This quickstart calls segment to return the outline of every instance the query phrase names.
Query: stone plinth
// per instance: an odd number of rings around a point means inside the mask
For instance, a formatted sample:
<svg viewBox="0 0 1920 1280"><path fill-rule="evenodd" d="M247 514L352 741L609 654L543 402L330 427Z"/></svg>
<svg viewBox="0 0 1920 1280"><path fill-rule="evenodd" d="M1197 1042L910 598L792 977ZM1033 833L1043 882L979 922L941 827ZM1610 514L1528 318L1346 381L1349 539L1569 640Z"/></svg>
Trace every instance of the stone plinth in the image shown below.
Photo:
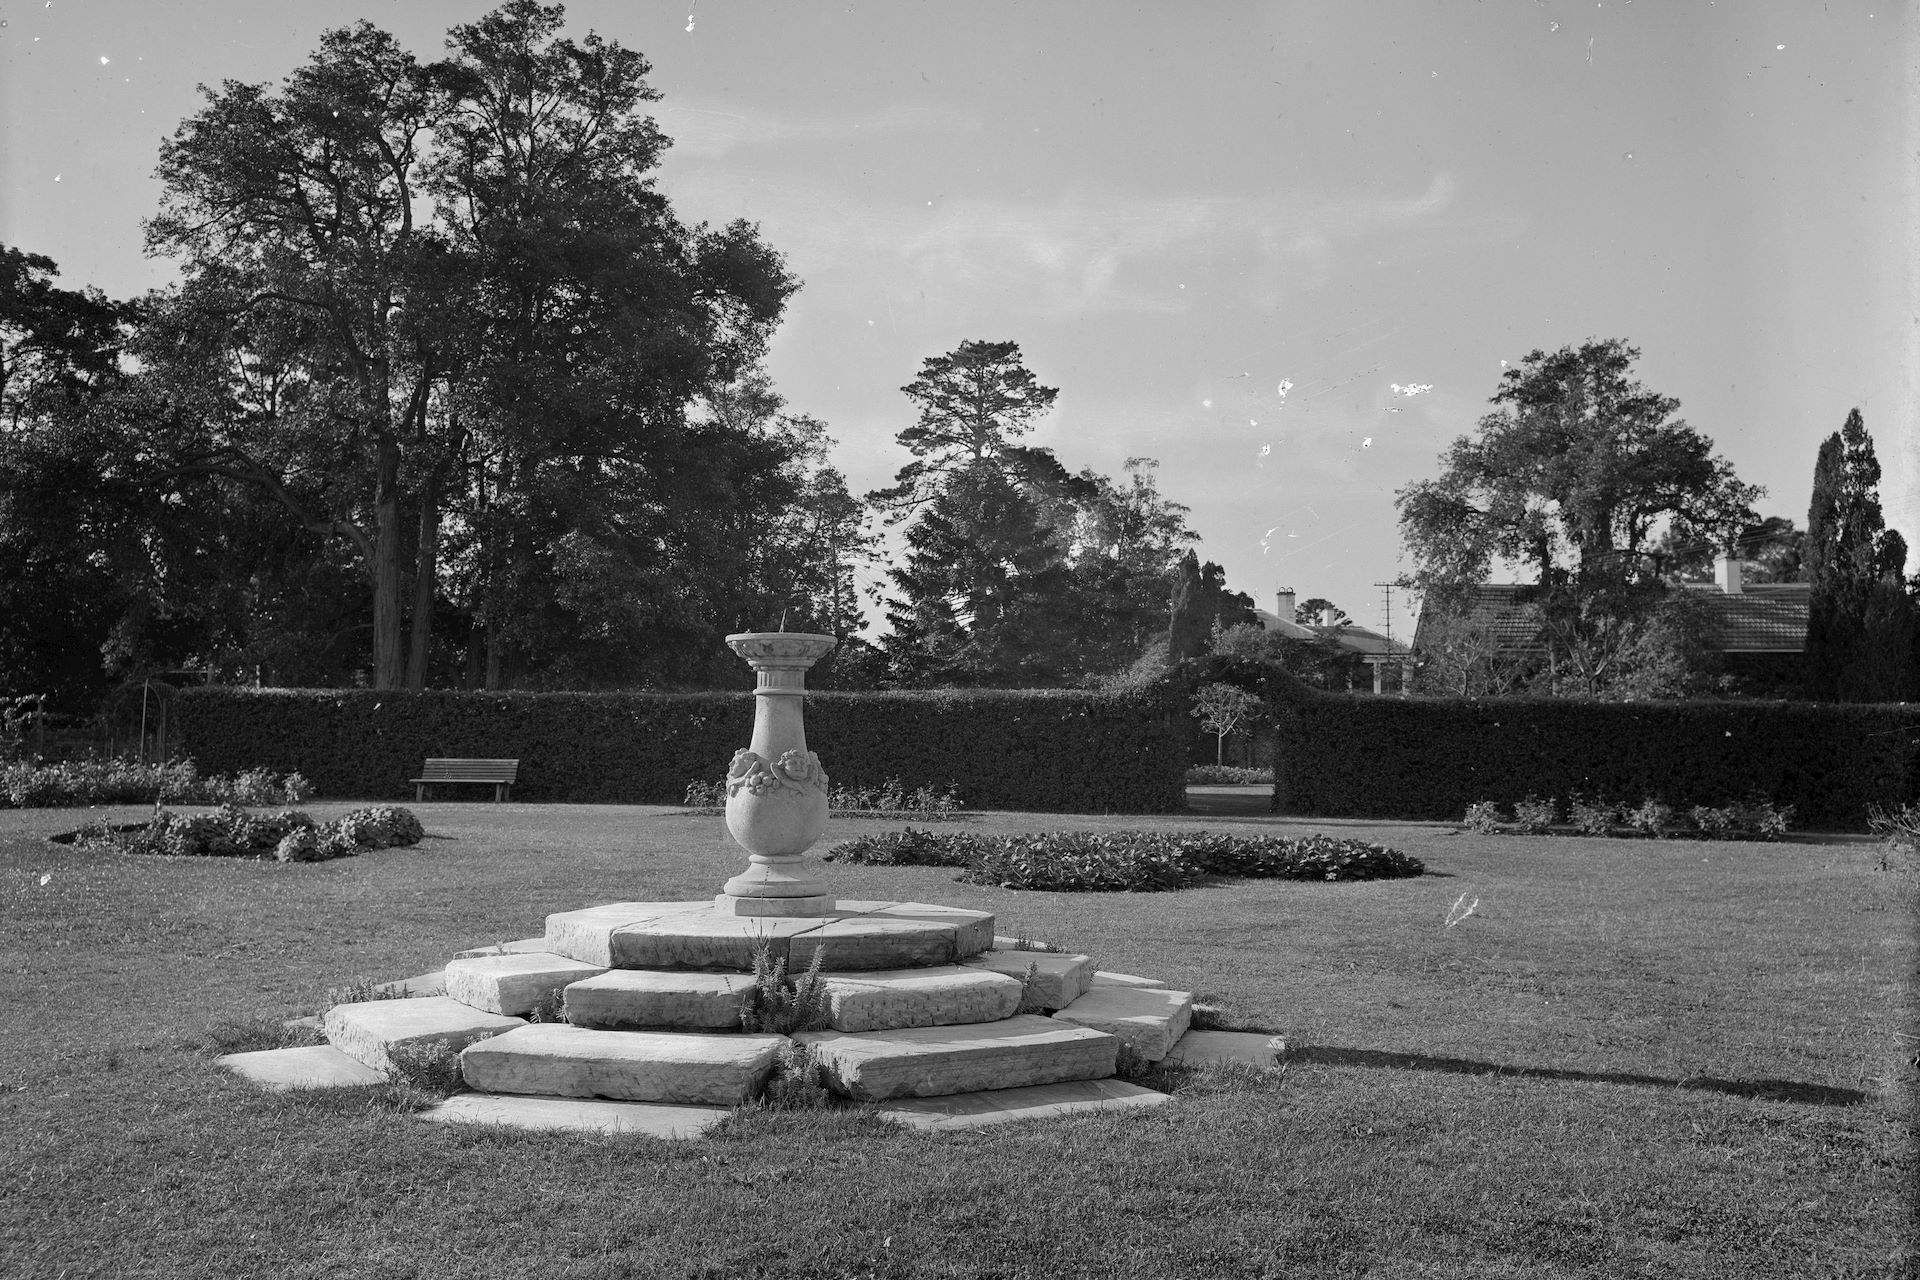
<svg viewBox="0 0 1920 1280"><path fill-rule="evenodd" d="M401 1046L422 1048L443 1040L456 1052L477 1041L525 1025L521 1019L480 1011L443 995L403 999L381 1000L336 1005L326 1013L322 1024L331 1046L372 1068L382 1071L391 1070L390 1051Z"/></svg>
<svg viewBox="0 0 1920 1280"><path fill-rule="evenodd" d="M602 973L606 969L548 952L527 952L478 956L450 961L446 971L446 995L471 1007L509 1016L529 1014L553 993L570 984Z"/></svg>
<svg viewBox="0 0 1920 1280"><path fill-rule="evenodd" d="M774 955L786 954L791 971L804 970L816 950L824 950L822 967L834 970L879 970L954 963L980 951L993 939L992 913L918 903L842 900L822 915L799 917L734 915L709 903L619 903L549 916L546 939L550 951L586 964L623 969L717 969L750 973L756 942L765 939Z"/></svg>
<svg viewBox="0 0 1920 1280"><path fill-rule="evenodd" d="M573 983L565 991L565 1008L568 1021L577 1026L602 1029L674 1028L679 1029L736 1030L741 1028L741 1011L753 983L749 975L619 969Z"/></svg>
<svg viewBox="0 0 1920 1280"><path fill-rule="evenodd" d="M930 1096L1108 1077L1114 1070L1119 1041L1104 1033L1033 1015L1018 1015L1000 1022L855 1033L811 1032L793 1038L815 1048L833 1090L861 1101Z"/></svg>
<svg viewBox="0 0 1920 1280"><path fill-rule="evenodd" d="M467 1085L484 1092L562 1097L599 1097L625 1100L730 1106L752 1099L770 1073L783 1037L772 1035L720 1034L592 1030L560 1024L530 1024L471 1046L460 1058Z"/></svg>
<svg viewBox="0 0 1920 1280"><path fill-rule="evenodd" d="M1065 1008L1087 991L1092 984L1095 971L1093 958L1085 955L1014 950L995 949L981 952L963 963L1024 979L1030 966L1034 969L1030 1005L1048 1009Z"/></svg>
<svg viewBox="0 0 1920 1280"><path fill-rule="evenodd" d="M1118 1037L1147 1061L1160 1061L1186 1032L1190 1020L1193 1001L1190 993L1158 988L1115 986L1096 986L1053 1015L1054 1019L1100 1030Z"/></svg>
<svg viewBox="0 0 1920 1280"><path fill-rule="evenodd" d="M1002 974L960 966L940 966L853 974L822 973L829 995L830 1027L843 1033L927 1026L995 1022L1012 1016L1019 1011L1023 987L1019 981Z"/></svg>

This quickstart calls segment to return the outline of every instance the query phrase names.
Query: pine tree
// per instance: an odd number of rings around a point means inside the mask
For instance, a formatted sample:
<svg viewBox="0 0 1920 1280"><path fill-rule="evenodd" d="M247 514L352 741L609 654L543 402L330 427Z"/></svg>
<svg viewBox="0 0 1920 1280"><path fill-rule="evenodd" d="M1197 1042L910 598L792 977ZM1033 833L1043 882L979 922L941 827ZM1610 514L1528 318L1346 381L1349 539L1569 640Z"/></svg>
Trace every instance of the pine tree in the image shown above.
<svg viewBox="0 0 1920 1280"><path fill-rule="evenodd" d="M1907 547L1898 532L1886 529L1877 487L1882 472L1858 408L1853 409L1841 429L1822 444L1817 457L1806 539L1805 571L1812 588L1805 655L1807 692L1814 697L1855 702L1902 700L1913 692L1914 606L1903 586Z"/></svg>

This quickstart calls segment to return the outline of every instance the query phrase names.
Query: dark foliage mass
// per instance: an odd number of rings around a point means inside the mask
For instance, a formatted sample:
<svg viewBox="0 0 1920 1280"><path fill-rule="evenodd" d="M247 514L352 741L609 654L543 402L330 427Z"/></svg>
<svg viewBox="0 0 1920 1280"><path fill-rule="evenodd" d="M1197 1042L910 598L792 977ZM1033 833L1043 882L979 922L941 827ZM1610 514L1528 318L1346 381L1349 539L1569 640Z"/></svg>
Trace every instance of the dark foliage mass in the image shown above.
<svg viewBox="0 0 1920 1280"><path fill-rule="evenodd" d="M1455 820L1470 803L1489 800L1508 806L1531 795L1583 794L1631 803L1652 795L1680 809L1743 803L1756 796L1795 810L1797 824L1813 830L1864 830L1871 808L1899 804L1920 790L1920 707L1743 701L1615 703L1546 698L1485 699L1350 697L1301 689L1276 701L1275 804L1278 811L1309 815Z"/></svg>
<svg viewBox="0 0 1920 1280"><path fill-rule="evenodd" d="M429 756L520 758L515 800L678 804L690 778L722 776L734 751L749 739L753 711L751 694L602 694L248 690L213 688L183 691L177 703L181 739L204 770L237 768L227 762L291 762L326 797L400 798L411 795L410 780ZM805 713L809 739L836 785L952 788L974 807L1012 810L1152 813L1182 809L1189 718L1163 695L1018 690L809 694Z"/></svg>
<svg viewBox="0 0 1920 1280"><path fill-rule="evenodd" d="M961 882L1020 889L1074 892L1175 890L1189 887L1208 875L1326 881L1411 877L1422 874L1425 866L1419 860L1378 844L1319 835L1299 839L1162 831L1102 831L1023 833L994 836L907 830L859 838L834 847L827 859L874 865L915 865L961 867Z"/></svg>

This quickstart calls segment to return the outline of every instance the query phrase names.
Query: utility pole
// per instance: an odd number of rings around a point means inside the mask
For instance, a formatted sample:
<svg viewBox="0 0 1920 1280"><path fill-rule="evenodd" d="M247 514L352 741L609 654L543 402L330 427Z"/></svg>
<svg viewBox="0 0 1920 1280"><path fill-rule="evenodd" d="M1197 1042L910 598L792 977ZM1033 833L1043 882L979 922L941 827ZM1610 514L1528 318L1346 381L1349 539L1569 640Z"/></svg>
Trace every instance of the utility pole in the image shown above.
<svg viewBox="0 0 1920 1280"><path fill-rule="evenodd" d="M1384 594L1384 602L1383 609L1385 620L1385 634L1390 644L1393 638L1392 627L1392 594L1395 584L1390 581L1373 583L1376 587L1382 589Z"/></svg>

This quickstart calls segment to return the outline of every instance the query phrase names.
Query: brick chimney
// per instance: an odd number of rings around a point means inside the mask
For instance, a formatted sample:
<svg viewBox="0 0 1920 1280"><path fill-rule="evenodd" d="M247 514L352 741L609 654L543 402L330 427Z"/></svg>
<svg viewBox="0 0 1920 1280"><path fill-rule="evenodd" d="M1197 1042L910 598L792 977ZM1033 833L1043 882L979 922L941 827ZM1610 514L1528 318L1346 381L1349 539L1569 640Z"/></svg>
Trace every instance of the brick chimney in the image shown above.
<svg viewBox="0 0 1920 1280"><path fill-rule="evenodd" d="M1717 555L1714 562L1715 580L1716 584L1725 595L1743 594L1742 570L1744 562L1728 554L1722 553Z"/></svg>
<svg viewBox="0 0 1920 1280"><path fill-rule="evenodd" d="M1320 616L1320 625L1324 627L1333 627L1338 625L1338 610L1330 606L1322 609Z"/></svg>
<svg viewBox="0 0 1920 1280"><path fill-rule="evenodd" d="M1276 594L1276 613L1281 622L1290 624L1295 622L1295 591L1290 587L1278 590Z"/></svg>

